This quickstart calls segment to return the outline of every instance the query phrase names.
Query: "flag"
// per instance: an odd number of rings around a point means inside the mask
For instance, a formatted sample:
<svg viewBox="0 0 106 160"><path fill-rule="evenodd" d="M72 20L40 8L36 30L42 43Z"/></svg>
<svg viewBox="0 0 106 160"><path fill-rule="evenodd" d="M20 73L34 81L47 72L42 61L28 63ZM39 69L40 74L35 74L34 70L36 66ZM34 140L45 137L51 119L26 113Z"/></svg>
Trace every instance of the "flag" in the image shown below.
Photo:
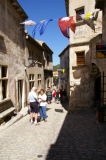
<svg viewBox="0 0 106 160"><path fill-rule="evenodd" d="M89 18L88 20L84 19L83 18L84 23L88 25L91 29L95 31L95 27L94 22L93 20Z"/></svg>
<svg viewBox="0 0 106 160"><path fill-rule="evenodd" d="M93 12L93 17L91 18L95 21L96 21L98 17L99 11L95 11L97 12Z"/></svg>
<svg viewBox="0 0 106 160"><path fill-rule="evenodd" d="M95 28L94 21L96 21L98 17L99 11L95 11L97 12L90 12L86 14L80 15L84 22L85 23L93 30L95 31Z"/></svg>
<svg viewBox="0 0 106 160"><path fill-rule="evenodd" d="M34 39L36 31L36 30L41 28L42 24L41 22L40 22L36 24L32 32L32 36Z"/></svg>
<svg viewBox="0 0 106 160"><path fill-rule="evenodd" d="M65 73L65 69L62 69L61 72L63 75Z"/></svg>
<svg viewBox="0 0 106 160"><path fill-rule="evenodd" d="M44 32L47 26L50 21L53 21L53 19L48 19L50 20L42 20L38 23L36 24L34 30L32 32L33 38L34 38L36 30L39 30L40 35L42 35Z"/></svg>
<svg viewBox="0 0 106 160"><path fill-rule="evenodd" d="M61 31L65 37L70 38L67 32L68 27L69 28L75 33L76 26L74 21L73 16L69 16L71 17L64 17L59 19L58 22L59 27Z"/></svg>
<svg viewBox="0 0 106 160"><path fill-rule="evenodd" d="M40 34L41 36L44 32L47 26L50 21L53 21L53 19L48 19L50 20L46 20L42 22L42 25L40 29Z"/></svg>
<svg viewBox="0 0 106 160"><path fill-rule="evenodd" d="M96 21L98 17L99 11L94 11L96 12L90 12L84 15L83 18L87 19L85 20L91 19Z"/></svg>
<svg viewBox="0 0 106 160"><path fill-rule="evenodd" d="M27 20L29 21L26 21L19 24L25 24L27 26L31 26L36 24L37 23L31 20Z"/></svg>

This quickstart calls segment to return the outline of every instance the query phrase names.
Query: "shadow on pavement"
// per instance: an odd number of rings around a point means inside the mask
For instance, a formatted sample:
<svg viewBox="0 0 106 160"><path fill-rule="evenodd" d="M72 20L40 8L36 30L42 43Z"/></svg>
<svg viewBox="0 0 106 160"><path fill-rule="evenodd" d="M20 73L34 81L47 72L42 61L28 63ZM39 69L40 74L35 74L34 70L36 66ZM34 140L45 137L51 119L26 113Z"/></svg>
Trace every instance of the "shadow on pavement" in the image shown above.
<svg viewBox="0 0 106 160"><path fill-rule="evenodd" d="M48 152L48 154L46 158L46 160L106 160L106 147L105 140L106 134L102 135L102 128L103 127L104 127L106 131L106 125L103 126L104 125L100 124L96 122L96 114L91 110L78 113L68 114L67 115L61 129L55 144L52 144Z"/></svg>
<svg viewBox="0 0 106 160"><path fill-rule="evenodd" d="M63 113L63 109L55 109L56 112L60 112Z"/></svg>
<svg viewBox="0 0 106 160"><path fill-rule="evenodd" d="M69 101L67 100L63 100L65 101L61 101L63 102L61 103L63 108L68 111Z"/></svg>
<svg viewBox="0 0 106 160"><path fill-rule="evenodd" d="M52 108L46 108L46 111L50 110Z"/></svg>

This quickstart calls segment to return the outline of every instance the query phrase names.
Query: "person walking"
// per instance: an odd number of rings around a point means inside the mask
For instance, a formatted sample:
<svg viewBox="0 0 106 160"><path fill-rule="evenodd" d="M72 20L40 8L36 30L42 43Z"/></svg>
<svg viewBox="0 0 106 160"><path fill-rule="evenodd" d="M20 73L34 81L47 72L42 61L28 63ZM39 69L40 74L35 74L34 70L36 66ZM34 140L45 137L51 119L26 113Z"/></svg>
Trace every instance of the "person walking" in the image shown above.
<svg viewBox="0 0 106 160"><path fill-rule="evenodd" d="M47 101L46 103L47 97L46 93L45 95L45 90L43 89L41 89L40 92L38 99L39 99L40 105L40 109L39 110L41 121L44 120L46 122L47 122L47 118L46 109Z"/></svg>
<svg viewBox="0 0 106 160"><path fill-rule="evenodd" d="M60 89L60 100L61 104L63 100L63 91L64 90Z"/></svg>
<svg viewBox="0 0 106 160"><path fill-rule="evenodd" d="M30 104L30 113L31 123L33 123L33 116L35 119L34 124L37 125L38 124L37 121L39 109L37 101L38 100L37 95L36 93L37 89L38 88L34 87L31 89L31 93L30 91L28 95L28 100Z"/></svg>
<svg viewBox="0 0 106 160"><path fill-rule="evenodd" d="M56 91L57 90L53 89L52 94L53 98L53 102L55 102L56 95Z"/></svg>
<svg viewBox="0 0 106 160"><path fill-rule="evenodd" d="M50 104L51 104L52 98L52 94L51 90L47 90L46 94L47 96L47 103Z"/></svg>
<svg viewBox="0 0 106 160"><path fill-rule="evenodd" d="M59 88L56 92L56 98L55 99L56 103L60 103L60 91Z"/></svg>

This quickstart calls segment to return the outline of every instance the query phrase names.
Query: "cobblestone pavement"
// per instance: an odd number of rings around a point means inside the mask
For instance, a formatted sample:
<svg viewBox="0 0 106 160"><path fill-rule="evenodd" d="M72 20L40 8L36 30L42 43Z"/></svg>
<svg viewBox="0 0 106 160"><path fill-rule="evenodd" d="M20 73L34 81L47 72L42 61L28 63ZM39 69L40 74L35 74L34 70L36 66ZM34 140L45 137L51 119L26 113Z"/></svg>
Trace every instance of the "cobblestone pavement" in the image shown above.
<svg viewBox="0 0 106 160"><path fill-rule="evenodd" d="M26 116L17 122L15 124L4 130L0 133L0 160L106 160L106 145L105 140L106 134L101 135L103 134L102 133L106 127L106 124L100 124L96 122L96 118L95 113L91 110L84 111L77 113L69 114L68 115L66 109L65 111L60 104L52 104L48 105L49 110L47 111L48 117L48 122L40 122L40 125L34 126L34 124L30 124L29 119L29 115Z"/></svg>

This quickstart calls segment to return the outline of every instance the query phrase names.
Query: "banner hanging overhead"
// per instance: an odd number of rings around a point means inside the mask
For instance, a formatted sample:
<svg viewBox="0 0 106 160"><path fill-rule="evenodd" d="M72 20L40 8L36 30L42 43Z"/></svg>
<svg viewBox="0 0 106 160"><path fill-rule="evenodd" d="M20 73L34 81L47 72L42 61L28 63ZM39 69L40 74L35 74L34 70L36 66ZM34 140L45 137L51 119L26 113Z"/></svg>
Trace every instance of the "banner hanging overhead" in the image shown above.
<svg viewBox="0 0 106 160"><path fill-rule="evenodd" d="M20 23L21 24L25 24L23 25L30 26L35 25L34 30L33 28L32 35L34 39L37 30L38 30L40 35L42 35L44 33L47 26L51 21L58 20L58 25L62 33L66 38L70 38L68 34L68 29L70 29L75 33L76 28L76 24L74 20L74 17L72 16L68 16L70 17L66 17L55 19L51 19L53 18L46 20L41 20L41 21L37 23L31 20ZM97 20L99 11L96 11L92 12L88 12L90 13L80 15L80 16L84 23L88 25L91 29L95 31L95 27L94 22L95 21Z"/></svg>

